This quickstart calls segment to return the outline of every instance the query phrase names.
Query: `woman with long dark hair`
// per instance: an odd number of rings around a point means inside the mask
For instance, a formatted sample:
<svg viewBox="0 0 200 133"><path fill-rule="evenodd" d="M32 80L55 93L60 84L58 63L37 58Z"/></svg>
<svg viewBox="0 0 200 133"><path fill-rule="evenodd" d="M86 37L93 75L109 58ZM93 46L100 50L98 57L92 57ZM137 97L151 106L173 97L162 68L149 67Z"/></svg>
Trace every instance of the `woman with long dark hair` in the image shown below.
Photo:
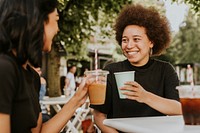
<svg viewBox="0 0 200 133"><path fill-rule="evenodd" d="M86 79L85 78L76 93L67 104L64 105L61 111L48 121L42 124L42 116L39 101L39 96L40 80L39 75L29 66L37 67L41 67L42 50L46 52L51 51L52 40L59 30L57 22L59 18L56 7L58 2L55 0L0 0L0 108L0 132L7 133L11 132L20 133L29 133L31 132L36 133L42 132L47 133L54 132L59 132L73 115L76 109L84 103L87 97L87 88L85 83Z"/></svg>

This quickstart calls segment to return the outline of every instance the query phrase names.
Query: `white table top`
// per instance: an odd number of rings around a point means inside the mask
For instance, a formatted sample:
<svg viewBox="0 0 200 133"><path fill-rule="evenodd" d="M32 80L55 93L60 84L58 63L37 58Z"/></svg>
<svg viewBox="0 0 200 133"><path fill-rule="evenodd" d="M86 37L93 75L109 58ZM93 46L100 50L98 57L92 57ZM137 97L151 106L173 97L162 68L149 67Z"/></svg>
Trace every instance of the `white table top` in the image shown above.
<svg viewBox="0 0 200 133"><path fill-rule="evenodd" d="M152 117L146 117L128 118L111 119L107 119L103 121L103 124L114 128L121 131L129 133L200 133L200 125L196 126L192 126L184 125L183 117L180 115L178 116L170 116Z"/></svg>
<svg viewBox="0 0 200 133"><path fill-rule="evenodd" d="M67 97L63 95L62 96L56 97L50 97L46 96L42 99L44 100L39 101L43 104L48 105L60 104L64 104L67 103L70 99L72 97Z"/></svg>

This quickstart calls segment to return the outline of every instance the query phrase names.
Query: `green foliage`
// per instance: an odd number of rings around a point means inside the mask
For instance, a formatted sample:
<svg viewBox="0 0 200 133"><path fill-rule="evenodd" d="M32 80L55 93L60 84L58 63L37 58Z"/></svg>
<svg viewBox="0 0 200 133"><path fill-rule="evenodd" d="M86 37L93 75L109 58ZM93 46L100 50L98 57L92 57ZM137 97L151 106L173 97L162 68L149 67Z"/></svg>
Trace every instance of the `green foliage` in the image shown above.
<svg viewBox="0 0 200 133"><path fill-rule="evenodd" d="M200 0L171 0L174 2L183 2L187 4L191 5L191 7L195 12L199 14L200 10Z"/></svg>
<svg viewBox="0 0 200 133"><path fill-rule="evenodd" d="M67 59L74 59L77 61L81 61L90 60L87 56L87 46L91 42L90 38L93 36L97 37L98 43L103 44L106 42L106 39L110 41L109 44L112 44L112 39L114 44L114 32L112 29L115 20L117 16L123 5L130 3L137 2L147 5L151 5L152 4L160 9L164 10L162 3L158 2L158 0L117 0L59 0L59 7L58 5L60 19L59 24L60 31L58 35L55 39L56 43L54 44L63 44L67 52ZM58 53L55 51L53 46L49 57L48 58L48 78L47 78L49 85L49 94L53 94L51 95L56 97L60 90L59 88L60 84L59 79L60 79L59 74L59 64L60 62ZM121 48L118 46L112 55L118 59L122 58L120 56L122 53Z"/></svg>
<svg viewBox="0 0 200 133"><path fill-rule="evenodd" d="M112 0L58 0L60 4L59 5L59 14L60 18L59 23L60 31L56 39L56 41L60 41L64 42L65 47L68 54L67 58L68 57L75 57L79 60L85 59L88 57L86 56L87 52L86 47L91 35L95 32L94 26L98 24L99 26L100 24L102 33L106 36L109 36L114 33L106 30L106 27L111 26L112 26L113 22L114 19L120 10L122 6L123 5L132 1L130 0L116 0L118 1Z"/></svg>
<svg viewBox="0 0 200 133"><path fill-rule="evenodd" d="M200 62L200 44L199 46L200 40L200 17L194 14L190 11L189 11L188 15L186 18L185 22L182 23L182 26L181 26L179 31L174 37L171 48L168 51L169 55L173 57L176 61L176 63L191 63Z"/></svg>
<svg viewBox="0 0 200 133"><path fill-rule="evenodd" d="M174 35L171 47L167 51L166 57L167 56L172 57L176 64L177 63L200 63L200 55L199 57L200 51L200 44L199 46L200 40L200 16L199 18L200 12L200 0L171 0L174 2L180 3L184 3L190 6L191 8L190 10L189 8L188 16L186 16L185 20L180 27L180 29L178 33Z"/></svg>
<svg viewBox="0 0 200 133"><path fill-rule="evenodd" d="M58 5L60 19L59 21L59 25L60 31L57 37L56 36L56 41L58 41L63 43L67 52L67 58L76 58L76 60L90 60L87 56L87 45L89 44L91 35L92 36L99 36L97 42L103 45L106 41L105 40L110 38L114 38L114 32L112 28L115 20L119 12L125 4L136 3L140 3L141 5L141 0L58 0L59 2L59 7ZM160 12L164 14L165 10L163 7L164 5L163 3L156 0L148 1L150 0L143 0L143 5L150 6L150 5L156 7Z"/></svg>

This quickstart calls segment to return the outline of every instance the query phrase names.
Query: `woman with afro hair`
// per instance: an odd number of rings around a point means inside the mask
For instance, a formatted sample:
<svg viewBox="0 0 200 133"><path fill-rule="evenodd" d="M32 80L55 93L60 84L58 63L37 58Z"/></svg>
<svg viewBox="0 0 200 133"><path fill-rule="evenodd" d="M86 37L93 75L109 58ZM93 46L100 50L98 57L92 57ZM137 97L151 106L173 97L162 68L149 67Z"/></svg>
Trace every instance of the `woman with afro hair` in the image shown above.
<svg viewBox="0 0 200 133"><path fill-rule="evenodd" d="M122 50L124 55L127 59L123 61L107 65L104 69L109 71L106 94L106 99L105 104L101 105L90 105L94 110L94 118L95 122L100 129L104 132L110 132L114 133L118 131L110 127L103 125L103 120L107 118L116 118L139 117L157 116L172 115L178 115L182 114L181 107L179 100L178 92L175 87L179 85L179 80L176 72L171 64L167 62L151 58L155 55L159 55L169 46L170 42L170 26L168 21L165 16L161 16L155 8L151 7L145 7L138 5L129 5L125 6L119 15L116 21L115 27L116 35L116 39ZM123 72L125 71L135 71L135 80L133 81L126 82L124 86L119 89L124 90L129 90L123 92L127 99L120 99L119 96L115 78L114 73L119 72Z"/></svg>

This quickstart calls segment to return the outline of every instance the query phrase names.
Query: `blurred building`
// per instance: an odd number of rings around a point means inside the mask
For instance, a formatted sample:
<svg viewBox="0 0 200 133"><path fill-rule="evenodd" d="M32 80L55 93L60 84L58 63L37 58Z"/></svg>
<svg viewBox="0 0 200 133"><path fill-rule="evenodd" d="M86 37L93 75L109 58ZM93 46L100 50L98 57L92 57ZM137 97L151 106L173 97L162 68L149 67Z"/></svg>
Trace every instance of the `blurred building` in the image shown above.
<svg viewBox="0 0 200 133"><path fill-rule="evenodd" d="M192 84L199 85L200 83L200 63L179 63L181 64L177 64L175 65L176 71L178 75L180 82L181 85L188 84Z"/></svg>

